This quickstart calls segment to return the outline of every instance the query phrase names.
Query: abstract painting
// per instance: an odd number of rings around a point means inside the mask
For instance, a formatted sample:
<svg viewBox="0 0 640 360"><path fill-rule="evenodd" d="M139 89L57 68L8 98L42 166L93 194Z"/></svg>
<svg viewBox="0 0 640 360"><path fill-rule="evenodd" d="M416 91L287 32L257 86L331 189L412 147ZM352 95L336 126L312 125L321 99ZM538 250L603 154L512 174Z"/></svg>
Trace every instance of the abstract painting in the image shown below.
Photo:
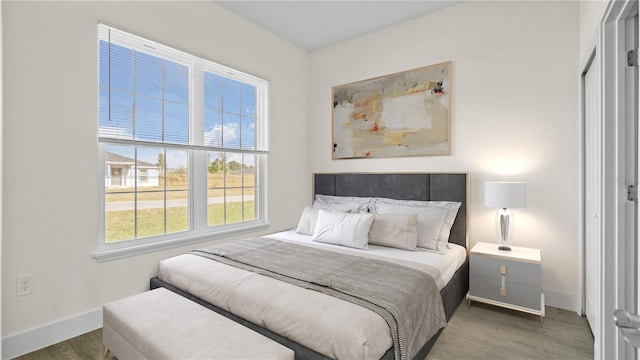
<svg viewBox="0 0 640 360"><path fill-rule="evenodd" d="M451 107L451 61L362 81L333 87L333 143L332 159L441 155L450 155Z"/></svg>

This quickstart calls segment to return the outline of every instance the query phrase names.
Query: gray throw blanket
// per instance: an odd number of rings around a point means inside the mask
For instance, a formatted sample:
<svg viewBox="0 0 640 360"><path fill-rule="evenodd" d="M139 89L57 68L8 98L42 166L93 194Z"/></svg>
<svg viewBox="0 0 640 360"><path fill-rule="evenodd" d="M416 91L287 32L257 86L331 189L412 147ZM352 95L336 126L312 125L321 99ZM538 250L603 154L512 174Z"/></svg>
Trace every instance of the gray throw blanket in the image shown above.
<svg viewBox="0 0 640 360"><path fill-rule="evenodd" d="M192 251L192 253L302 287L315 290L357 304L373 311L381 316L390 327L396 360L412 359L426 342L441 328L447 325L442 300L434 279L429 275L414 269L383 261L344 254L266 238L252 238Z"/></svg>

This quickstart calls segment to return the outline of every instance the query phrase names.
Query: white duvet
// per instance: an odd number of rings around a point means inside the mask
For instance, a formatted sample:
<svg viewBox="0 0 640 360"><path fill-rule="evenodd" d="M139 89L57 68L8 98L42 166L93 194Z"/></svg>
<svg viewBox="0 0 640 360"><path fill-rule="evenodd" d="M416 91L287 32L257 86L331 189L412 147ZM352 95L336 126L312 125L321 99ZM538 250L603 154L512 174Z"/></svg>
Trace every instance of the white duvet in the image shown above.
<svg viewBox="0 0 640 360"><path fill-rule="evenodd" d="M331 358L342 359L379 359L393 345L389 328L383 319L372 311L351 303L314 291L305 289L267 277L191 254L185 254L160 261L158 278L221 308L288 338L304 346ZM286 241L291 241L325 249L377 258L410 266L440 276L434 276L440 290L447 283L466 258L466 250L461 246L450 244L444 255L421 251L410 251L371 245L367 251L313 242L310 236L297 234L293 230L270 235L265 237Z"/></svg>

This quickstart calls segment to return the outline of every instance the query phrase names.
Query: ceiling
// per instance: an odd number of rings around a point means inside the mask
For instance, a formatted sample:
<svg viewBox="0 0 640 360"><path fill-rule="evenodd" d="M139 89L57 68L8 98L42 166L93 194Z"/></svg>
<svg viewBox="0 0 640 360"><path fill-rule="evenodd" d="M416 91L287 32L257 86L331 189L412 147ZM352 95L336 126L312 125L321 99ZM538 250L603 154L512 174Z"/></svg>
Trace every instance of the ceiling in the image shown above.
<svg viewBox="0 0 640 360"><path fill-rule="evenodd" d="M403 22L462 2L454 0L384 1L324 1L310 0L288 1L214 1L218 4L246 19L306 50L311 51L389 26Z"/></svg>

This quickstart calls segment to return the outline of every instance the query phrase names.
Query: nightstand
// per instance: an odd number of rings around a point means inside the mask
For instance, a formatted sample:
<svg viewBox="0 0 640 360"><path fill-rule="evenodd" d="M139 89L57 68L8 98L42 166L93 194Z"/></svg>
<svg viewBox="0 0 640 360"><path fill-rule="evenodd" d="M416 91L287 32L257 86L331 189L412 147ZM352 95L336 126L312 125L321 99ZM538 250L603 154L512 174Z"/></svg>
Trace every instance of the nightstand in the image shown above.
<svg viewBox="0 0 640 360"><path fill-rule="evenodd" d="M469 307L472 300L538 315L542 326L545 313L544 295L541 290L541 258L539 249L519 247L511 247L511 251L498 250L498 244L478 242L470 251L470 279L469 292L467 296Z"/></svg>

